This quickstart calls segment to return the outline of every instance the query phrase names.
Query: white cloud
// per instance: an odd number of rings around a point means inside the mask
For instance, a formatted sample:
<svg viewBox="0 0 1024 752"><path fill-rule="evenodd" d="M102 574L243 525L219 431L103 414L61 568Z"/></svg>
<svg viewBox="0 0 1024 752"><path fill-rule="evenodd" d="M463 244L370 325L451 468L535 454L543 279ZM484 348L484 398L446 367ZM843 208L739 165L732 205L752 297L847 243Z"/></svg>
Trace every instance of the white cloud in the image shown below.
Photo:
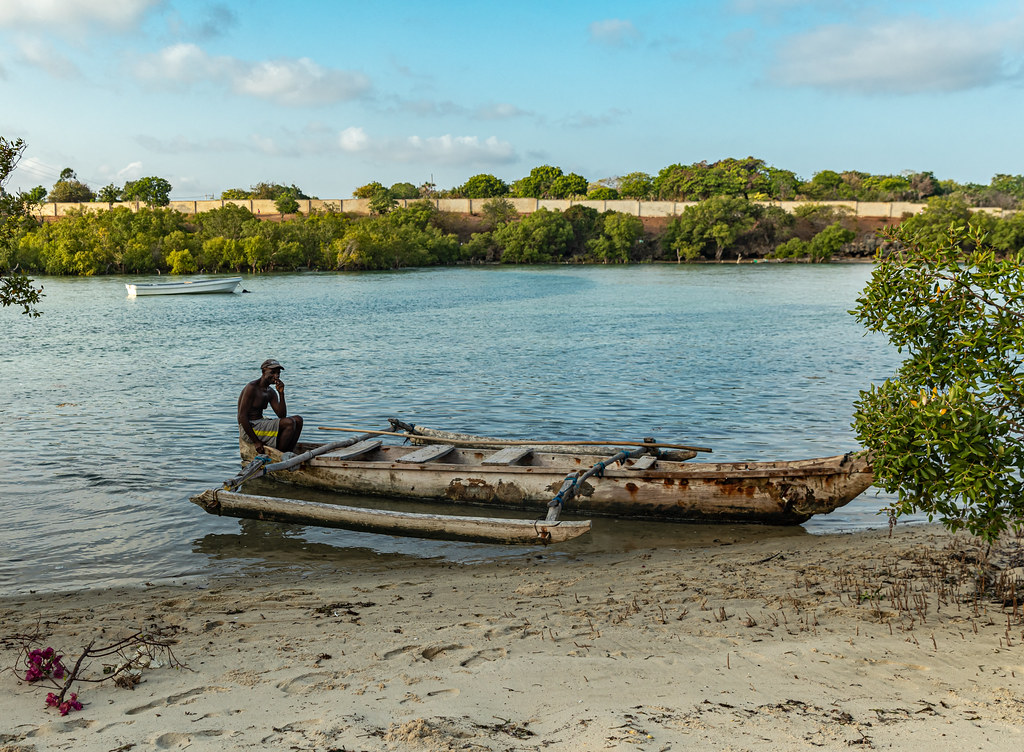
<svg viewBox="0 0 1024 752"><path fill-rule="evenodd" d="M984 27L954 21L943 22L913 17L887 20L872 27L845 25L823 26L793 37L782 51L771 74L774 81L787 85L851 90L869 93L910 93L926 91L955 91L983 87L1005 80L1011 75L1010 59L1020 54L1012 32L1018 23Z"/></svg>
<svg viewBox="0 0 1024 752"><path fill-rule="evenodd" d="M142 177L143 162L139 161L134 161L116 171L115 176L119 181L130 181Z"/></svg>
<svg viewBox="0 0 1024 752"><path fill-rule="evenodd" d="M244 138L193 140L182 136L160 139L147 135L137 136L136 141L144 147L158 153L181 155L211 153L250 152L267 156L299 158L324 158L338 153L371 159L377 164L407 164L448 165L466 167L500 165L514 162L518 157L512 144L492 136L484 139L474 136L454 136L449 134L431 137L411 136L404 138L374 138L364 127L354 126L332 131L330 137L321 124L314 124L298 131L283 131L273 134L251 134Z"/></svg>
<svg viewBox="0 0 1024 752"><path fill-rule="evenodd" d="M210 82L224 86L239 94L274 101L280 104L292 106L319 105L355 99L370 91L370 81L363 74L326 68L307 58L249 62L226 56L211 56L195 44L183 43L167 47L156 54L143 59L137 69L138 75L144 79L186 84Z"/></svg>
<svg viewBox="0 0 1024 752"><path fill-rule="evenodd" d="M492 137L481 139L476 136L454 136L450 134L427 137L413 135L403 139L374 139L361 127L349 127L338 134L338 145L343 151L368 155L381 162L404 163L417 163L462 166L491 165L507 164L517 159L514 147L508 142Z"/></svg>
<svg viewBox="0 0 1024 752"><path fill-rule="evenodd" d="M20 61L41 69L55 78L62 79L80 78L81 72L77 65L40 38L32 37L23 37L16 42Z"/></svg>
<svg viewBox="0 0 1024 752"><path fill-rule="evenodd" d="M498 164L506 164L516 160L515 150L509 142L499 140L495 137L490 137L482 141L476 136L453 136L449 134L436 137L428 137L410 136L404 143L396 144L392 153L397 161L434 163L459 166Z"/></svg>
<svg viewBox="0 0 1024 752"><path fill-rule="evenodd" d="M619 19L609 19L605 20L592 22L589 27L591 41L598 43L618 47L626 46L639 40L640 35L632 22Z"/></svg>
<svg viewBox="0 0 1024 752"><path fill-rule="evenodd" d="M194 140L181 136L165 139L160 139L147 134L136 136L136 141L145 148L157 153L166 154L213 153L226 153L242 151L242 147L236 138L213 138L202 140Z"/></svg>
<svg viewBox="0 0 1024 752"><path fill-rule="evenodd" d="M534 114L510 103L492 103L474 107L470 107L447 100L439 101L428 99L417 99L415 100L396 100L396 105L390 110L397 114L410 113L418 117L464 117L479 120L504 120L530 116Z"/></svg>
<svg viewBox="0 0 1024 752"><path fill-rule="evenodd" d="M502 120L528 116L532 114L531 113L518 107L518 106L508 103L497 103L480 107L474 112L475 117L482 120Z"/></svg>
<svg viewBox="0 0 1024 752"><path fill-rule="evenodd" d="M232 75L233 88L240 93L273 100L286 105L298 106L326 104L358 98L370 88L369 81L363 74L324 68L308 58L299 58L247 63L238 62Z"/></svg>
<svg viewBox="0 0 1024 752"><path fill-rule="evenodd" d="M350 127L340 132L338 139L338 144L343 151L350 152L358 152L365 151L369 145L369 139L363 128L359 127Z"/></svg>
<svg viewBox="0 0 1024 752"><path fill-rule="evenodd" d="M160 5L163 0L1 0L0 5L0 27L22 28L26 27L65 28L79 28L84 25L96 25L109 28L126 29L136 25L147 11Z"/></svg>
<svg viewBox="0 0 1024 752"><path fill-rule="evenodd" d="M435 117L462 116L466 114L466 108L451 101L436 101L428 99L415 99L417 100L399 101L393 111L397 112L408 112L420 117Z"/></svg>
<svg viewBox="0 0 1024 752"><path fill-rule="evenodd" d="M192 83L204 80L216 74L217 66L216 61L195 44L183 43L166 47L154 55L142 59L135 72L143 78L154 80L163 79L180 83Z"/></svg>
<svg viewBox="0 0 1024 752"><path fill-rule="evenodd" d="M254 150L258 153L268 156L279 156L285 153L278 144L272 137L255 134L249 135L249 142Z"/></svg>

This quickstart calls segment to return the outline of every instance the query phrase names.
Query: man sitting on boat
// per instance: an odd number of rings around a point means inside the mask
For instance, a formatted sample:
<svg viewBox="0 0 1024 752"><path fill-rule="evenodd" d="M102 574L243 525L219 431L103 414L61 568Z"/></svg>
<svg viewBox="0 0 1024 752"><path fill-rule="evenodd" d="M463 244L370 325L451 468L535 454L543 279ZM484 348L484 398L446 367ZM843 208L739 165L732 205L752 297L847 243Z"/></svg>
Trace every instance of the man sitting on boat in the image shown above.
<svg viewBox="0 0 1024 752"><path fill-rule="evenodd" d="M255 445L257 453L262 453L268 445L283 452L291 452L297 443L302 429L303 421L301 416L287 416L285 396L285 386L279 377L283 367L276 359L268 359L261 364L261 378L248 383L243 389L238 400L237 420L240 430L240 439ZM278 418L264 418L263 412L269 404Z"/></svg>

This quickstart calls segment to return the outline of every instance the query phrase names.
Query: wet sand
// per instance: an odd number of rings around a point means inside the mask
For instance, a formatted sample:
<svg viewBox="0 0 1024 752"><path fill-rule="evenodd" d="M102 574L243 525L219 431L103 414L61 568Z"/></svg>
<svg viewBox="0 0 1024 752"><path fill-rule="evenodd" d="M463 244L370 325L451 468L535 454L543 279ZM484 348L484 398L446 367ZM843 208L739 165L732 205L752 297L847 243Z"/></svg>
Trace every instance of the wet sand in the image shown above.
<svg viewBox="0 0 1024 752"><path fill-rule="evenodd" d="M558 556L539 550L527 559L468 565L432 562L350 571L318 571L303 579L284 573L187 585L21 596L0 600L0 666L15 666L27 634L66 653L71 664L87 643L108 644L141 629L175 640L173 655L187 668L174 668L159 658L131 691L108 682L77 687L85 708L62 717L43 703L48 689L26 683L12 672L0 673L0 750L256 749L351 750L647 750L882 749L1012 749L1024 746L1024 609L1015 603L1023 544L1013 539L989 553L973 539L925 525L841 535L777 537L739 545ZM88 673L102 676L101 661L93 661Z"/></svg>

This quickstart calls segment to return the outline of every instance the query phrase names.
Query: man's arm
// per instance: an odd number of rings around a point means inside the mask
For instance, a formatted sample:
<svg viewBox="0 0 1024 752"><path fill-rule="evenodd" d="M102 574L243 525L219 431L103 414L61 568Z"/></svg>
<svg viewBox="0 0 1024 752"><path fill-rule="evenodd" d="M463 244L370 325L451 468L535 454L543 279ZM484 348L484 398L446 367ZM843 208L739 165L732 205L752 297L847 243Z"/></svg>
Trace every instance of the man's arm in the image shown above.
<svg viewBox="0 0 1024 752"><path fill-rule="evenodd" d="M255 386L251 383L245 386L240 396L238 404L237 422L250 441L255 445L257 453L262 453L265 447L261 440L256 436L248 417L251 410L256 392Z"/></svg>
<svg viewBox="0 0 1024 752"><path fill-rule="evenodd" d="M286 403L285 398L285 384L278 378L273 385L277 391L269 390L270 404L278 418L283 418L287 417Z"/></svg>

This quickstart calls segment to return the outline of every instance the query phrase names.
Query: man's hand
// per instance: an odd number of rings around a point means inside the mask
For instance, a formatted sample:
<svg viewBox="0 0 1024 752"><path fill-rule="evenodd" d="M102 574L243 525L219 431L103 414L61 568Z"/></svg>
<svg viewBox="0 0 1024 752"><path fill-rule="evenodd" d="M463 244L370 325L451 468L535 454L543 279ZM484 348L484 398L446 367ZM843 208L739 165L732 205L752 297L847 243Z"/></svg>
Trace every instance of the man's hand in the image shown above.
<svg viewBox="0 0 1024 752"><path fill-rule="evenodd" d="M256 452L258 454L265 454L265 445L261 442L257 442L255 446Z"/></svg>

